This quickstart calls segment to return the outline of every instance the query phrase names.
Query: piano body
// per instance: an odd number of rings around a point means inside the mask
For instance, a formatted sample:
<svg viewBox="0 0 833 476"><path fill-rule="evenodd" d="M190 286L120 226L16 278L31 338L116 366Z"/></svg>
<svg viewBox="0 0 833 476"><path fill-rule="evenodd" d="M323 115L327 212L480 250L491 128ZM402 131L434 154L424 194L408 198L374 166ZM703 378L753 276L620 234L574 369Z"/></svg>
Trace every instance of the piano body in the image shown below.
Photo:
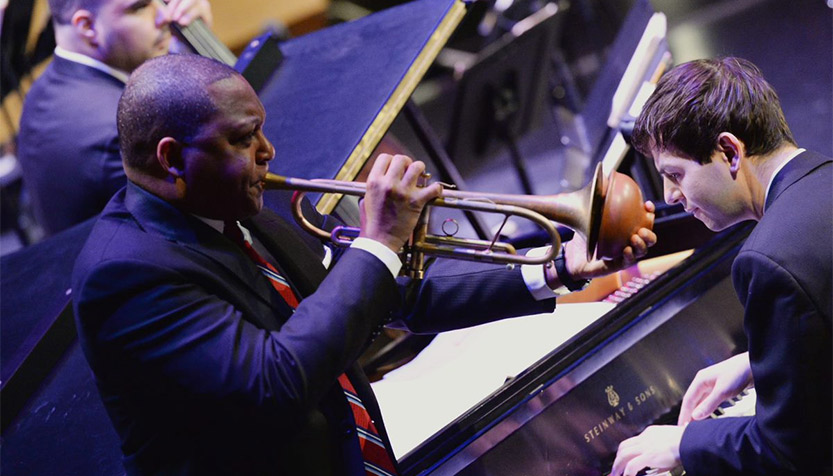
<svg viewBox="0 0 833 476"><path fill-rule="evenodd" d="M490 374L490 369L467 369L457 374L457 389L420 388L419 378L432 383L431 370L416 378L412 375L398 383L396 371L374 385L400 465L405 475L604 475L610 468L619 442L640 432L644 427L657 422L675 423L669 418L678 408L689 382L700 369L744 350L745 342L742 325L742 309L733 291L730 275L731 263L750 229L748 224L717 235L634 294L598 316L581 316L594 311L593 307L582 307L576 312L514 319L521 332L502 329L503 343L484 345L491 359L513 359L513 352L525 352L542 338L535 333L556 330L561 320L568 329L574 325L569 320L578 316L591 322L516 375L501 375L509 380L421 442L415 442L409 434L432 419L431 397L419 392L464 392L481 373ZM402 398L408 391L412 394L409 404L392 404L390 397ZM542 320L524 327L523 319ZM560 342L557 331L551 334L553 342ZM563 303L562 307L584 305ZM467 342L463 348L477 347ZM404 385L401 391L390 387Z"/></svg>

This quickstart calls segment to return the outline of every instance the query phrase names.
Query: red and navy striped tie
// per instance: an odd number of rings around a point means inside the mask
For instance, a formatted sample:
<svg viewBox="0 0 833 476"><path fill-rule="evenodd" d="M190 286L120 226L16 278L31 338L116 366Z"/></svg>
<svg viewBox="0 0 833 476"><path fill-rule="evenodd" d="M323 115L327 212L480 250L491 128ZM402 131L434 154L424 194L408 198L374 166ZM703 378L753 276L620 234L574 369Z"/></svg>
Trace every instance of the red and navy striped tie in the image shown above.
<svg viewBox="0 0 833 476"><path fill-rule="evenodd" d="M338 379L351 408L356 426L358 438L363 455L366 475L374 476L396 476L395 467L375 426L370 416L346 374L342 374ZM299 300L284 277L280 275L276 268L263 258L244 237L242 231L236 222L226 222L223 233L241 247L248 256L253 260L275 289L293 309L298 306Z"/></svg>
<svg viewBox="0 0 833 476"><path fill-rule="evenodd" d="M376 476L392 476L396 474L394 465L376 428L374 423L346 374L342 374L338 379L343 389L352 410L363 455L366 474Z"/></svg>
<svg viewBox="0 0 833 476"><path fill-rule="evenodd" d="M276 268L262 257L244 237L243 233L237 222L226 222L224 228L223 234L229 238L242 248L245 253L252 259L261 271L263 275L267 277L274 288L293 309L300 303L285 278L278 272Z"/></svg>

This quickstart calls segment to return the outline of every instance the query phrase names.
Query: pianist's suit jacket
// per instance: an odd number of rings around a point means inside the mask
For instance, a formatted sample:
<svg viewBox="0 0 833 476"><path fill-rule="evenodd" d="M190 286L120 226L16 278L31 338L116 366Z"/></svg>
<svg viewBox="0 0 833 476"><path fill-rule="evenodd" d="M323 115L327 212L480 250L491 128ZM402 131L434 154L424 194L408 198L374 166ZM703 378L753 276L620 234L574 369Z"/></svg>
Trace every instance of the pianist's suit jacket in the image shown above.
<svg viewBox="0 0 833 476"><path fill-rule="evenodd" d="M119 152L116 118L117 105L125 85L120 80L93 68L56 56L36 81L26 98L21 118L18 146L18 154L24 175L24 182L32 198L36 217L47 234L53 234L98 214L104 207L112 195L127 183Z"/></svg>
<svg viewBox="0 0 833 476"><path fill-rule="evenodd" d="M733 280L736 291L745 308L744 327L748 338L750 358L757 396L756 417L727 418L690 423L684 433L681 446L682 465L690 475L761 474L778 475L799 474L810 475L829 474L831 463L831 412L832 392L831 309L833 269L833 160L811 152L803 152L787 164L776 176L769 192L763 216L747 240L733 264Z"/></svg>
<svg viewBox="0 0 833 476"><path fill-rule="evenodd" d="M296 229L266 210L247 224L305 299L293 314L250 260L230 240L193 217L184 214L130 182L106 207L79 257L73 275L73 299L81 345L93 370L103 400L121 441L129 474L190 474L365 475L350 408L335 379L346 371L382 432L381 416L369 385L355 361L374 330L394 313L419 331L437 331L506 317L553 310L555 300L533 301L518 270L500 266L438 260L419 287L395 281L381 262L364 251L349 248L327 274L316 253L294 234ZM413 314L400 314L406 301Z"/></svg>

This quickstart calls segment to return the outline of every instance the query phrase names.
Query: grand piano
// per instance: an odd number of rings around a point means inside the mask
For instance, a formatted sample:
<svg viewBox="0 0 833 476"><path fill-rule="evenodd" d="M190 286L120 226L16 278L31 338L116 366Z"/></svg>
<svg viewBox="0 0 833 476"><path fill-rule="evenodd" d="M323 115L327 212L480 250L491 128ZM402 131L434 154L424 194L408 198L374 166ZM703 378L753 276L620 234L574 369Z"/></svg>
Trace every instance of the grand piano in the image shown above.
<svg viewBox="0 0 833 476"><path fill-rule="evenodd" d="M675 415L689 382L699 369L745 350L741 307L733 291L729 274L732 260L751 227L741 226L714 237L658 275L634 276L613 294L617 303L560 304L552 315L531 316L489 325L495 329L477 329L438 338L424 351L436 354L422 362L422 356L373 384L404 474L469 475L603 475L610 469L618 444L653 423L676 423ZM446 406L460 405L456 402L475 402L458 416L443 414ZM513 362L533 361L526 368ZM547 349L546 340L559 345ZM440 349L431 349L440 338ZM445 381L445 387L430 385ZM464 358L454 351L469 353Z"/></svg>
<svg viewBox="0 0 833 476"><path fill-rule="evenodd" d="M528 355L525 366L500 373L500 380L483 387L468 406L441 419L410 440L411 427L395 416L394 402L406 403L418 416L419 401L386 398L397 391L383 379L375 384L404 474L517 475L521 474L600 475L608 471L618 442L673 413L696 370L744 350L741 311L729 278L731 261L751 228L745 224L717 235L705 233L688 217L669 208L656 222L661 242L652 253L656 255L693 250L656 274L633 273L621 283L625 289L641 287L614 303L562 304L553 316L530 316L530 337L548 337L539 330L572 327ZM271 116L266 128L282 158L272 162L273 172L309 178L328 176L347 180L354 179L466 10L456 0L422 0L380 12L366 19L295 39L281 46L285 58L279 69L265 82L260 94ZM91 226L87 223L2 259L2 459L2 474L121 474L117 437L109 424L73 331L68 280L73 259ZM381 56L391 56L387 68L405 71L392 85L376 84L363 96L351 98L345 82L362 80L333 73L358 74L365 62ZM627 154L615 153L620 131L607 125L608 114L603 114L601 127L586 152L593 157L613 156L616 168L627 167ZM346 139L310 146L304 125L323 120L318 126ZM398 43L395 56L378 39L407 26L417 33L410 42ZM344 101L381 105L367 108L352 121L344 121L333 95ZM520 339L492 346L495 354L511 355L531 341ZM636 2L643 7L633 17L647 23L652 13L647 2ZM336 208L330 197L322 197L317 206L325 212ZM629 61L611 67L610 75L622 77ZM316 66L296 59L310 54L322 59ZM473 385L463 374L457 381L458 389ZM563 326L572 314L582 325ZM324 105L320 111L305 106L312 103ZM656 70L657 62L648 61L647 70ZM600 120L587 110L586 120ZM382 81L381 75L370 75L373 81ZM300 109L299 94L307 103ZM629 47L636 48L640 34ZM441 391L459 392L452 386ZM594 149L615 151L600 154ZM321 97L307 95L316 90Z"/></svg>

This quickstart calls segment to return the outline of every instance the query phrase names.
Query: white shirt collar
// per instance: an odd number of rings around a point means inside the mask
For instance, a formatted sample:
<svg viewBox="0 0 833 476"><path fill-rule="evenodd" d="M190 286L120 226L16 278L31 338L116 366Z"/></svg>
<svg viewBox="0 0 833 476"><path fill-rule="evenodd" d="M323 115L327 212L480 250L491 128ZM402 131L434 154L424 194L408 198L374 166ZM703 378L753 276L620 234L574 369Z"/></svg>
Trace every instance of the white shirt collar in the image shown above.
<svg viewBox="0 0 833 476"><path fill-rule="evenodd" d="M221 220L211 219L196 215L192 215L220 233L224 232L225 222ZM391 251L384 248L392 254L399 267L392 269L393 264L391 264L390 258L386 259L380 257L395 277L397 276L401 265L397 255ZM329 247L323 246L325 253L322 263L328 269L332 261L332 252ZM244 240L250 244L253 244L253 241L250 230L243 226L238 222L236 222L243 234Z"/></svg>
<svg viewBox="0 0 833 476"><path fill-rule="evenodd" d="M223 233L225 225L225 222L221 220L211 219L196 215L192 215L220 233ZM240 228L243 234L245 241L251 244L253 242L250 231L238 222L236 222L238 227Z"/></svg>
<svg viewBox="0 0 833 476"><path fill-rule="evenodd" d="M783 161L773 172L770 178L767 186L766 193L764 199L764 204L766 204L771 188L775 178L784 166L790 161L805 150L804 148L798 148Z"/></svg>
<svg viewBox="0 0 833 476"><path fill-rule="evenodd" d="M128 81L129 74L123 71L113 68L106 64L98 60L83 54L66 50L57 45L54 51L55 55L67 60L86 65L103 72L125 83Z"/></svg>

